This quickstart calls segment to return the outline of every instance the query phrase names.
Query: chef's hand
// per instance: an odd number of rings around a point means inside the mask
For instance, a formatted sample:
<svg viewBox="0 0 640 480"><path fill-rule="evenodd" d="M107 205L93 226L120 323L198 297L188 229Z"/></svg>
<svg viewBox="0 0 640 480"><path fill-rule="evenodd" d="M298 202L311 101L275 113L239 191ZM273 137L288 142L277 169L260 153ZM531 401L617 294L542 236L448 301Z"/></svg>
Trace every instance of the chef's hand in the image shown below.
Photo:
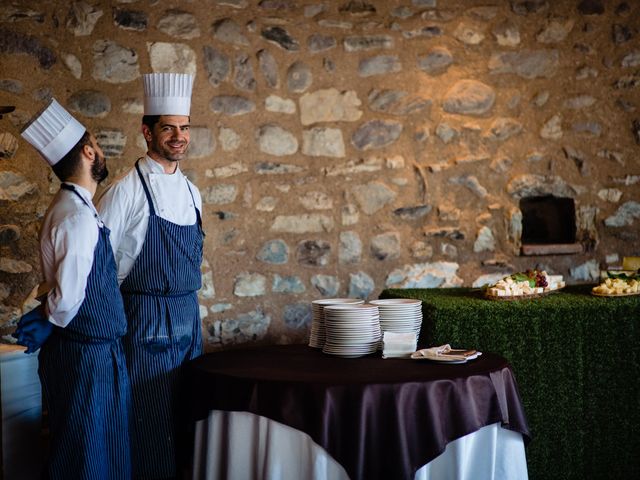
<svg viewBox="0 0 640 480"><path fill-rule="evenodd" d="M27 313L21 317L17 325L16 329L11 335L18 340L19 344L23 345L23 329L28 325L44 317L42 306L40 305Z"/></svg>
<svg viewBox="0 0 640 480"><path fill-rule="evenodd" d="M44 317L43 305L39 305L39 306L30 311L21 317L18 323L17 327L16 332L26 325L27 325Z"/></svg>
<svg viewBox="0 0 640 480"><path fill-rule="evenodd" d="M18 343L27 347L26 353L33 353L40 349L40 347L44 344L51 334L53 330L53 324L46 318L42 317L28 324L23 327L18 334Z"/></svg>
<svg viewBox="0 0 640 480"><path fill-rule="evenodd" d="M42 308L36 308L23 316L20 320L16 331L11 335L17 339L17 343L27 347L26 353L32 353L37 351L44 343L51 334L53 330L53 326L44 315Z"/></svg>

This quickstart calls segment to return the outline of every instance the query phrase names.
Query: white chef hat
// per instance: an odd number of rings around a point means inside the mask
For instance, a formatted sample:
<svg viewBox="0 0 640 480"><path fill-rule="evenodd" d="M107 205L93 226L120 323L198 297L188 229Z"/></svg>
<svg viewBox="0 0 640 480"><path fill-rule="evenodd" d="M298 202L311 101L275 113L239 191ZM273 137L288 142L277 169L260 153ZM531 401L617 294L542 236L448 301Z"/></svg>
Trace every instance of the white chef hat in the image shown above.
<svg viewBox="0 0 640 480"><path fill-rule="evenodd" d="M40 112L33 117L22 131L21 134L40 154L51 166L59 162L78 142L86 131L85 127L81 124L58 103L55 99L51 99L50 103Z"/></svg>
<svg viewBox="0 0 640 480"><path fill-rule="evenodd" d="M173 73L153 73L143 75L144 101L144 115L180 115L189 116L190 114L191 98L194 76L189 74Z"/></svg>

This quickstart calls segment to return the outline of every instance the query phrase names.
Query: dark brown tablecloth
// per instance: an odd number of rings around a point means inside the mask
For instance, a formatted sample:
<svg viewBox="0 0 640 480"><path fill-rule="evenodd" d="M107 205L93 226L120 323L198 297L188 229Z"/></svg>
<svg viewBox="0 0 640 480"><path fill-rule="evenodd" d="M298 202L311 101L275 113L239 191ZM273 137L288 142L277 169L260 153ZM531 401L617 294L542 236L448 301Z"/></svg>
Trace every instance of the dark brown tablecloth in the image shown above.
<svg viewBox="0 0 640 480"><path fill-rule="evenodd" d="M300 345L282 345L211 353L197 358L187 366L188 391L194 419L205 419L210 410L245 411L266 417L305 432L343 466L352 479L413 479L417 470L443 452L447 443L495 422L523 434L527 442L530 435L513 375L507 361L500 356L488 353L466 364L448 365L402 359L382 359L379 355L350 359L329 356L309 347Z"/></svg>

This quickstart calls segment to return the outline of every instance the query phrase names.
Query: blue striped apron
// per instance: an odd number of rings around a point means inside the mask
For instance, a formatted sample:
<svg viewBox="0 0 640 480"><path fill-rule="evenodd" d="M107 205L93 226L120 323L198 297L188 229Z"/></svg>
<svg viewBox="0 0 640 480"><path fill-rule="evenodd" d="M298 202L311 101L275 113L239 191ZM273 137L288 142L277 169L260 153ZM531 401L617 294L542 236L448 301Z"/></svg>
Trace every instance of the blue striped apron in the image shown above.
<svg viewBox="0 0 640 480"><path fill-rule="evenodd" d="M122 297L118 289L117 270L107 228L102 226L94 252L94 259L85 290L85 298L77 314L65 328L55 327L53 333L41 349L39 356L39 373L49 414L50 430L50 456L48 469L49 479L122 480L131 479L131 455L129 437L129 413L131 405L130 387L121 339L127 327ZM76 194L88 208L88 204L71 185L62 184L62 188Z"/></svg>
<svg viewBox="0 0 640 480"><path fill-rule="evenodd" d="M168 478L176 475L176 435L178 431L178 399L181 365L200 355L202 350L202 339L197 292L201 286L201 268L203 237L200 213L194 204L197 221L192 225L178 225L157 215L148 187L136 162L135 166L146 196L150 212L147 231L142 249L131 270L121 286L129 325L124 345L132 387L133 408L132 445L134 476L145 479Z"/></svg>

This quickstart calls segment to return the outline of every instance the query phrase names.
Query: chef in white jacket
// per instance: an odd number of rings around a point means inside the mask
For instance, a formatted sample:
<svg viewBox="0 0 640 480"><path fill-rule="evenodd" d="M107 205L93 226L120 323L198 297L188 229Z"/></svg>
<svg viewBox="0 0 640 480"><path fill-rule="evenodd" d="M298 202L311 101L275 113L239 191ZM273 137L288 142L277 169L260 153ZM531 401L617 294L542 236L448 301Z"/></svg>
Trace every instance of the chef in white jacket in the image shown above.
<svg viewBox="0 0 640 480"><path fill-rule="evenodd" d="M47 479L112 480L127 480L131 478L131 464L129 436L130 389L121 339L127 327L122 297L118 288L116 268L108 232L91 201L98 184L108 175L104 156L94 137L56 101L52 100L23 130L22 136L36 148L62 182L44 217L40 237L40 250L42 271L48 292L40 307L22 317L14 336L31 351L39 350L39 373L49 414L50 446Z"/></svg>
<svg viewBox="0 0 640 480"><path fill-rule="evenodd" d="M192 75L169 73L143 74L144 100L144 115L141 128L149 150L125 176L110 186L98 203L98 211L109 228L128 320L128 331L124 342L133 395L132 452L135 478L164 479L177 476L176 457L177 412L176 401L179 393L180 369L183 364L201 354L202 341L197 292L201 285L200 267L202 258L203 234L201 216L201 198L198 190L180 170L180 162L185 159L190 140L190 109L193 80Z"/></svg>

